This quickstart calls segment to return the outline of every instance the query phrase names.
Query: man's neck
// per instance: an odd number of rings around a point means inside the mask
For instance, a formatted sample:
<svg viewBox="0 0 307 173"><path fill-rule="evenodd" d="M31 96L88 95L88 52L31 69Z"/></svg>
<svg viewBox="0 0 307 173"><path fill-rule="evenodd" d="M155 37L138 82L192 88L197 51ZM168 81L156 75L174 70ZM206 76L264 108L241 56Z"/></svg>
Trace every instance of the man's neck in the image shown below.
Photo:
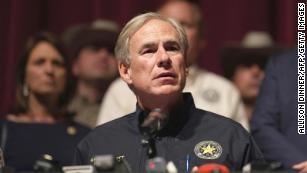
<svg viewBox="0 0 307 173"><path fill-rule="evenodd" d="M162 110L162 112L167 112L171 111L172 108L179 104L183 103L183 97L181 92L180 95L176 94L172 95L158 96L150 96L142 97L138 96L137 99L138 105L144 110L152 110L158 108Z"/></svg>
<svg viewBox="0 0 307 173"><path fill-rule="evenodd" d="M254 104L244 103L244 107L246 115L249 121L251 120L251 118L254 108Z"/></svg>

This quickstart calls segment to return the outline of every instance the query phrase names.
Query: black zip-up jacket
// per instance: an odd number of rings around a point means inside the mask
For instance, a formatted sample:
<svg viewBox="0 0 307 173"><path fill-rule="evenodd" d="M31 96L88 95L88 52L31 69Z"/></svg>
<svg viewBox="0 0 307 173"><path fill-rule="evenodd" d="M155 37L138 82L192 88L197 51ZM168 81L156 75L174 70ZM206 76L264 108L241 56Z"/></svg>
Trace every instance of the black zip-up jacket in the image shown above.
<svg viewBox="0 0 307 173"><path fill-rule="evenodd" d="M219 163L227 166L232 170L241 170L244 165L254 160L262 159L262 155L249 133L238 123L232 120L216 114L196 108L194 104L193 99L190 93L184 93L184 104L174 109L171 113L167 124L154 139L155 146L157 152L157 156L165 158L166 161L173 161L179 172L190 172L192 167L202 165L208 163ZM97 127L79 143L76 151L75 160L75 164L89 164L91 159L97 155L112 154L116 156L124 156L131 167L134 173L144 173L146 161L148 158L146 146L142 145L143 133L140 127L141 120L144 119L144 111L137 107L136 111L123 117Z"/></svg>

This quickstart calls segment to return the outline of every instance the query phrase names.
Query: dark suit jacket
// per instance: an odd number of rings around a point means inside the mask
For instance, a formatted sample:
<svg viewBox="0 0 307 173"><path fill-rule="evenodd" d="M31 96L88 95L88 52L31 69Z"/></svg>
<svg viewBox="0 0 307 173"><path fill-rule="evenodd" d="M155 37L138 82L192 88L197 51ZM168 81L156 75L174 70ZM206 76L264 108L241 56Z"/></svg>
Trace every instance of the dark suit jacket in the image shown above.
<svg viewBox="0 0 307 173"><path fill-rule="evenodd" d="M298 85L297 60L298 62L297 50L275 57L271 58L267 66L265 76L255 108L251 123L251 127L252 133L257 143L264 154L265 158L268 160L280 161L285 168L289 168L294 164L302 161L307 160L307 135L298 135L298 104L297 97ZM305 82L306 80L306 74L305 76Z"/></svg>

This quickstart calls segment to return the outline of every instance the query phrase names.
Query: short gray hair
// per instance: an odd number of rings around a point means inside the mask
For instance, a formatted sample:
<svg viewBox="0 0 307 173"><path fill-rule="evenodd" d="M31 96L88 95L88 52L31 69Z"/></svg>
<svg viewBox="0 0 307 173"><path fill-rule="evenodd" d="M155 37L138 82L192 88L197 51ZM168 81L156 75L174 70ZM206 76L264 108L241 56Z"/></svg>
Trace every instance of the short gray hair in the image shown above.
<svg viewBox="0 0 307 173"><path fill-rule="evenodd" d="M157 13L150 12L148 13L142 14L137 16L133 18L125 25L120 34L117 40L117 42L115 48L115 55L118 60L123 63L129 66L131 57L130 56L129 47L131 36L136 32L145 24L149 21L155 19L164 21L172 25L179 35L179 39L181 50L186 60L186 56L188 48L188 43L186 34L184 28L178 23L174 20L169 18L164 17Z"/></svg>

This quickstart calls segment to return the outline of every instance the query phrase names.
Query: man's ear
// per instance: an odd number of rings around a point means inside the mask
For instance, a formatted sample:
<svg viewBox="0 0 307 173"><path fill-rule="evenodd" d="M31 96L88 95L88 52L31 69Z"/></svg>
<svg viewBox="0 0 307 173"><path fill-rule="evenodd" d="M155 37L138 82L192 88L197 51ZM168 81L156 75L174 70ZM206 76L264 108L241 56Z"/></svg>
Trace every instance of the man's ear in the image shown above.
<svg viewBox="0 0 307 173"><path fill-rule="evenodd" d="M121 77L128 85L132 83L131 74L130 66L122 62L118 62L118 69Z"/></svg>

